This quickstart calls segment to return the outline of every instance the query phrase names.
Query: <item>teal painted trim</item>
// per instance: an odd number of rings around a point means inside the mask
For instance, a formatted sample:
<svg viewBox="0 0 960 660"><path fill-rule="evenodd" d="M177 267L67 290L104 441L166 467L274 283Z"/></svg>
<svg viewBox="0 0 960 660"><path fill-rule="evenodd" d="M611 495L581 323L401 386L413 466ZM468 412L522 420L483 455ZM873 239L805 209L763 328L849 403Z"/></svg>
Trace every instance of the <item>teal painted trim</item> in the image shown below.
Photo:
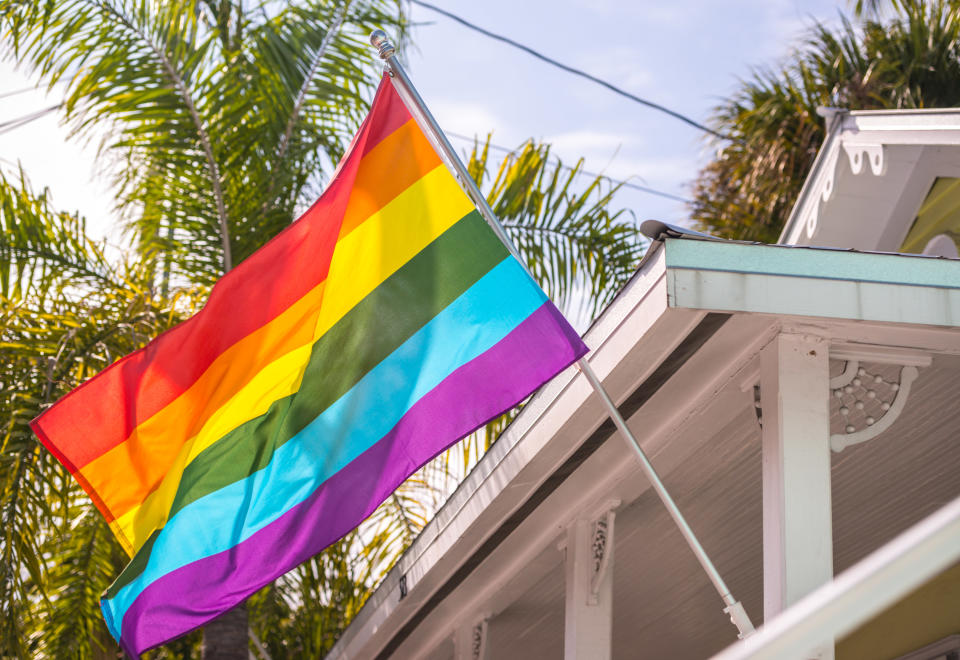
<svg viewBox="0 0 960 660"><path fill-rule="evenodd" d="M816 279L897 284L930 287L960 289L960 261L909 255L878 254L826 249L745 244L732 242L679 239L666 239L665 244L666 268L812 278Z"/></svg>
<svg viewBox="0 0 960 660"><path fill-rule="evenodd" d="M871 321L918 325L954 327L960 324L960 288L935 287L859 281L805 278L754 273L710 271L677 268L668 272L668 299L671 307L703 310L830 318L857 321Z"/></svg>

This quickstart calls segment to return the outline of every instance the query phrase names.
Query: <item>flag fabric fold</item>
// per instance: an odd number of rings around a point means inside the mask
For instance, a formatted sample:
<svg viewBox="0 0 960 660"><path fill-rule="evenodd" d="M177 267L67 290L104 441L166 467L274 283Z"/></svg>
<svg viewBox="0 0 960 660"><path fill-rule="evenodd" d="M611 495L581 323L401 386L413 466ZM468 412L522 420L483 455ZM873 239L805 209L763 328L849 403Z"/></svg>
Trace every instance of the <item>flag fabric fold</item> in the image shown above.
<svg viewBox="0 0 960 660"><path fill-rule="evenodd" d="M107 626L127 653L135 656L205 624L351 531L412 473L447 447L520 401L587 351L582 340L480 217L385 76L368 115L323 195L301 218L219 281L202 311L66 395L31 424L41 441L71 472L102 513L132 560L101 600Z"/></svg>

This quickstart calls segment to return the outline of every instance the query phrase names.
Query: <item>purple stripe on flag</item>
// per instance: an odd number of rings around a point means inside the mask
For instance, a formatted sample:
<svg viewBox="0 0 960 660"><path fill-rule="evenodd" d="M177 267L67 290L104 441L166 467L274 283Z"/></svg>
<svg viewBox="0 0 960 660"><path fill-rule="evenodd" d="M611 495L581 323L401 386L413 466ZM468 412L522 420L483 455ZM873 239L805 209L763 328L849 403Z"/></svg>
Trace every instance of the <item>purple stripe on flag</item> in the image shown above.
<svg viewBox="0 0 960 660"><path fill-rule="evenodd" d="M128 609L123 620L121 646L132 656L191 631L239 603L260 588L341 538L374 511L378 505L416 469L459 439L510 408L588 350L553 305L548 301L488 351L458 369L411 407L394 428L376 444L321 485L313 494L252 536L228 550L194 562L161 577L146 588Z"/></svg>

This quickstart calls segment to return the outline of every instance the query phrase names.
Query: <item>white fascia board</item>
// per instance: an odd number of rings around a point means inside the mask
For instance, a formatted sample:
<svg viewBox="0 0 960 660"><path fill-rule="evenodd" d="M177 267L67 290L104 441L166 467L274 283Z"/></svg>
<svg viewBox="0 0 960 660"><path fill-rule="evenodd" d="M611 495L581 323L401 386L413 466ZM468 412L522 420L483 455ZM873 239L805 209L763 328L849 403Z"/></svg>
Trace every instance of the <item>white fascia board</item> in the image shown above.
<svg viewBox="0 0 960 660"><path fill-rule="evenodd" d="M562 443L550 442L561 432L564 437L589 433L601 411L587 382L575 367L568 368L540 390L474 468L389 573L331 651L327 658L363 658L375 655L504 519L525 501L541 480L579 446L579 442ZM667 303L665 254L660 243L654 243L639 272L583 337L591 351L587 358L600 379L606 378L631 350L657 327L657 337L667 336L674 343L655 341L649 353L649 368L652 372L702 315L669 311ZM606 382L611 390L624 389L632 384L617 384L615 378ZM401 600L399 588L401 577L406 581L407 595ZM633 378L644 378L647 374L633 374Z"/></svg>
<svg viewBox="0 0 960 660"><path fill-rule="evenodd" d="M809 173L803 184L797 200L777 242L784 244L796 244L800 241L809 218L819 210L819 205L831 195L837 159L841 148L838 137L842 129L843 119L830 123L827 135L812 165Z"/></svg>
<svg viewBox="0 0 960 660"><path fill-rule="evenodd" d="M677 239L668 239L665 244L668 297L670 307L715 311L738 312L955 327L960 327L960 261L930 257L854 252L850 251Z"/></svg>
<svg viewBox="0 0 960 660"><path fill-rule="evenodd" d="M846 141L877 141L884 144L960 144L960 109L921 109L912 110L855 111L843 114L840 138Z"/></svg>
<svg viewBox="0 0 960 660"><path fill-rule="evenodd" d="M815 224L820 205L828 201L835 194L837 167L840 158L851 158L860 155L859 149L905 146L960 146L960 109L928 109L922 110L858 111L842 113L832 125L804 183L797 201L778 240L782 244L807 244L810 240L809 232L804 232L808 223Z"/></svg>
<svg viewBox="0 0 960 660"><path fill-rule="evenodd" d="M833 580L811 593L777 617L766 623L755 633L713 656L713 660L769 660L810 657L810 650L825 638L840 639L948 568L960 557L960 497L949 503L872 553Z"/></svg>

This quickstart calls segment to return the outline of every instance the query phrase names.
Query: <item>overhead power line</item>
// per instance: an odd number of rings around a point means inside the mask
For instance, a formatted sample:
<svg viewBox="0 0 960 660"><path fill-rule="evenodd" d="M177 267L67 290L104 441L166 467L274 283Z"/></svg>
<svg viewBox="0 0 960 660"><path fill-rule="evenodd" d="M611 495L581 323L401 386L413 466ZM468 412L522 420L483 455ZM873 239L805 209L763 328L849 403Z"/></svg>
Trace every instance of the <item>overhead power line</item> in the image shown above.
<svg viewBox="0 0 960 660"><path fill-rule="evenodd" d="M0 122L0 134L4 134L51 113L59 109L63 104L57 104L8 121Z"/></svg>
<svg viewBox="0 0 960 660"><path fill-rule="evenodd" d="M410 0L412 4L418 5L445 16L472 30L521 50L549 64L574 75L587 79L617 94L633 101L671 116L697 129L724 140L730 140L729 136L724 135L693 119L655 102L642 98L591 74L584 71L562 63L512 39L492 32L474 24L455 14L422 0Z"/></svg>
<svg viewBox="0 0 960 660"><path fill-rule="evenodd" d="M601 174L582 169L579 169L580 173L590 176L597 177L603 176L614 184L689 204L689 200L670 193L622 180L616 180ZM0 122L0 135L4 134L51 113L59 109L62 104L56 104L5 122ZM502 152L514 153L517 151L491 142L490 147ZM475 142L475 138L460 134L448 132L448 135L471 142ZM560 164L563 168L572 171L574 168Z"/></svg>
<svg viewBox="0 0 960 660"><path fill-rule="evenodd" d="M617 180L602 174L579 168L579 173L594 177L604 177L613 184L684 203L691 203L688 199L663 191L622 180ZM4 134L45 116L59 109L62 104L56 104L20 117L0 123L0 135ZM493 143L489 143L490 148L507 153L516 153L517 149L512 149ZM470 142L476 142L475 138L447 131L447 135ZM558 159L557 164L571 172L574 168L562 164Z"/></svg>
<svg viewBox="0 0 960 660"><path fill-rule="evenodd" d="M692 203L692 201L674 194L634 183L624 180L618 180L602 174L579 168L578 173L593 177L603 177L613 184L684 203ZM476 139L466 135L445 131L447 135L466 141L477 143ZM516 150L490 142L489 147L499 151L513 154L518 151ZM565 165L557 159L556 161L559 166L569 171L574 171L575 168Z"/></svg>
<svg viewBox="0 0 960 660"><path fill-rule="evenodd" d="M21 89L4 92L0 93L0 99L1 99L32 91L37 91L37 87L26 87Z"/></svg>

